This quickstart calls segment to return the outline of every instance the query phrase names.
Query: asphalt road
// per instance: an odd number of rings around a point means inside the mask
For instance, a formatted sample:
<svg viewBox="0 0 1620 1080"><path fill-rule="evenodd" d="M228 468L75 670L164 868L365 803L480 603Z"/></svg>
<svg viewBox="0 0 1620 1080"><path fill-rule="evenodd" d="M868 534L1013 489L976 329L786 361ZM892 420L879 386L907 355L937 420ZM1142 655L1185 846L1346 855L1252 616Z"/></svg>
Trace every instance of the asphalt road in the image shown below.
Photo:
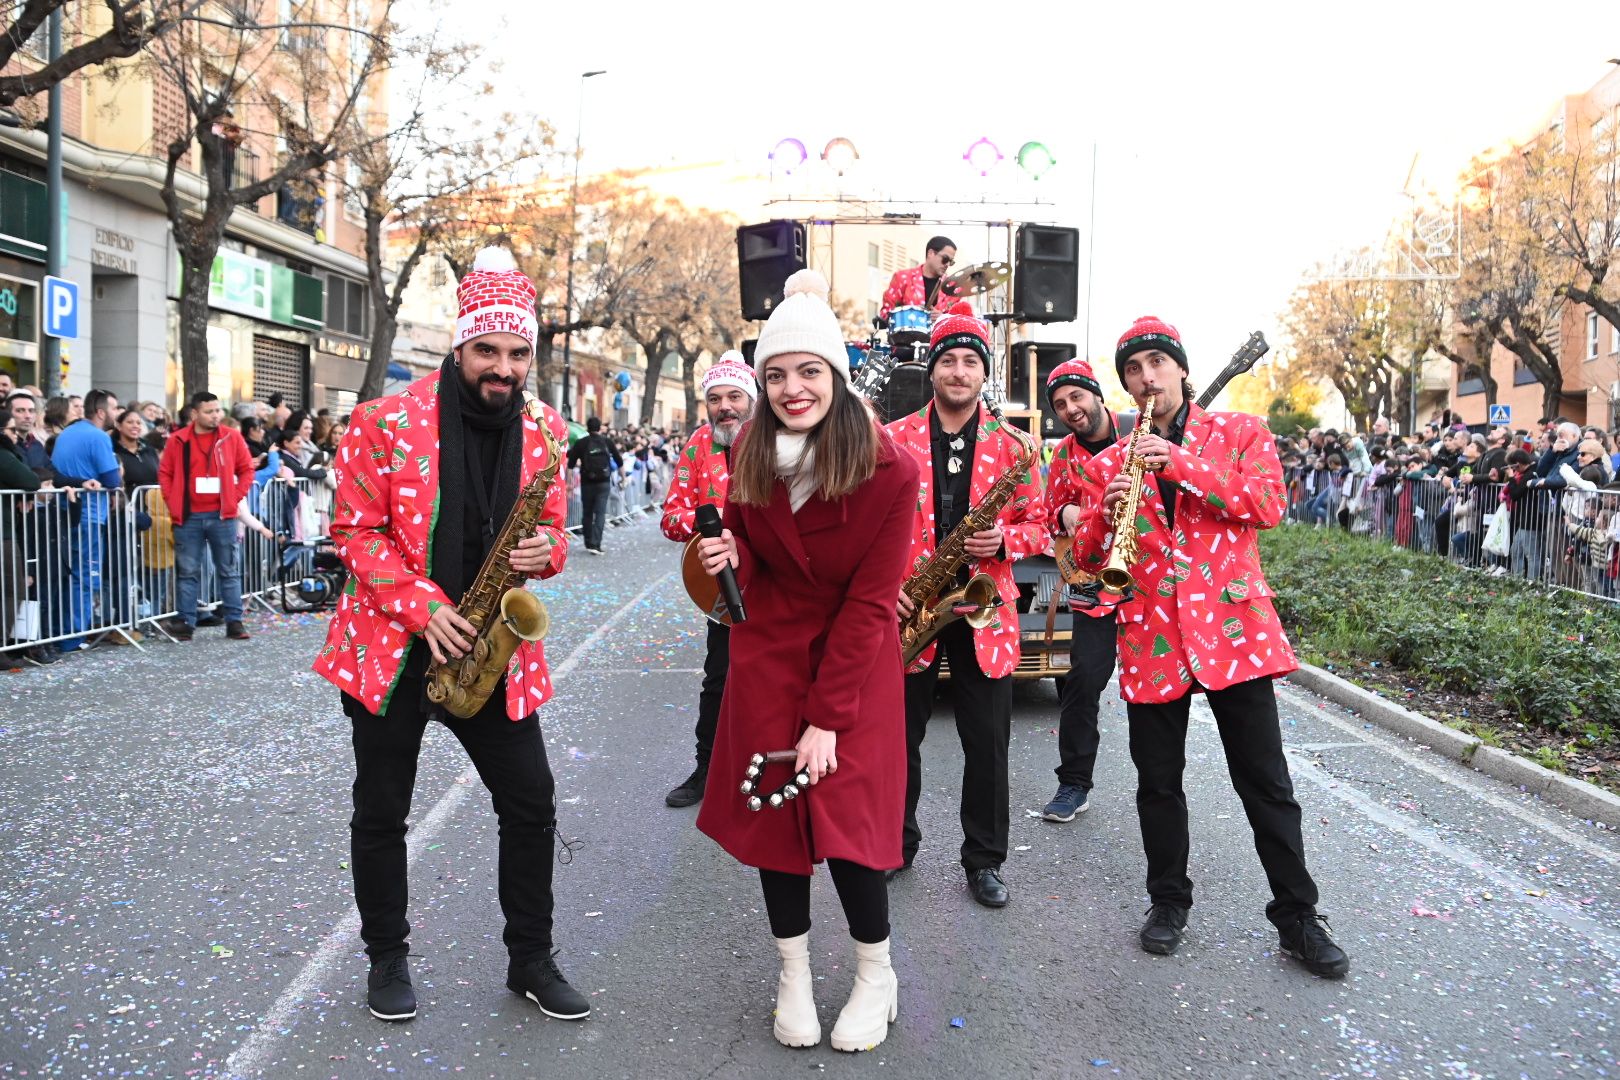
<svg viewBox="0 0 1620 1080"><path fill-rule="evenodd" d="M1011 906L994 912L972 904L955 861L960 753L944 699L925 745L924 846L916 869L893 885L894 959L901 983L900 1018L880 1050L859 1056L778 1047L769 1029L776 968L755 878L692 828L696 810L667 810L661 796L688 771L703 632L673 573L676 551L648 520L609 531L606 558L579 558L547 592L560 694L541 715L559 788L561 827L580 847L556 876L559 962L596 1009L582 1025L550 1020L506 990L495 884L495 817L456 742L438 729L424 748L411 829L414 972L422 1014L410 1025L371 1020L346 863L350 769L347 726L328 687L306 670L325 627L319 619L254 614L251 644L203 630L193 644L99 650L50 668L1 676L8 697L0 732L0 1074L22 1076L225 1076L764 1077L809 1072L892 1076L1509 1077L1616 1076L1620 976L1620 841L1284 686L1283 723L1323 906L1355 969L1342 983L1314 979L1276 951L1261 871L1207 711L1195 711L1188 770L1198 901L1184 948L1172 959L1142 954L1134 938L1146 901L1121 703L1109 695L1093 809L1069 826L1034 818L1054 787L1056 700L1051 684L1019 686L1013 728ZM853 954L828 880L817 877L812 955L824 1028L830 1028L852 980Z"/></svg>

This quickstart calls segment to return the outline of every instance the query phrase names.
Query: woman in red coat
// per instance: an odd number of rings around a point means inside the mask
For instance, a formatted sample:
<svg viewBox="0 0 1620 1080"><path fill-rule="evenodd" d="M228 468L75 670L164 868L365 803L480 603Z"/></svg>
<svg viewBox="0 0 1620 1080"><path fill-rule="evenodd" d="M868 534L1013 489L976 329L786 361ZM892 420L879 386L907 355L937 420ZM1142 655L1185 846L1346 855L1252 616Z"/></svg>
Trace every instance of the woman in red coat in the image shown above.
<svg viewBox="0 0 1620 1080"><path fill-rule="evenodd" d="M701 550L711 575L730 565L745 593L747 620L732 627L730 668L711 763L712 786L698 819L698 827L743 863L759 869L770 924L782 962L773 1033L786 1046L811 1046L821 1038L807 961L812 864L826 860L856 943L856 985L830 1036L835 1050L866 1050L882 1042L896 1010L897 982L889 961L888 905L884 870L901 865L899 838L907 778L902 669L893 600L904 577L919 479L915 463L892 444L864 401L850 390L847 352L820 273L799 271L760 336L754 362L770 408L760 409L735 448L723 537L703 542ZM794 768L809 774L810 790L779 807L752 811L739 789L752 754L792 747L798 752ZM792 774L774 765L761 780L762 791L773 791Z"/></svg>

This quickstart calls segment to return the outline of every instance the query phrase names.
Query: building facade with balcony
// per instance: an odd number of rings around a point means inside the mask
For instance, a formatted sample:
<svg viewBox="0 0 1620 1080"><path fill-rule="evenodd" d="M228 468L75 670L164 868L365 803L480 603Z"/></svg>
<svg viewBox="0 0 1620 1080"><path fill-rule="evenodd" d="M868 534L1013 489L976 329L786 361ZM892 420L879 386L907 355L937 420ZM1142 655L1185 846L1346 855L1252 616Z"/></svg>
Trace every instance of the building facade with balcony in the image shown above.
<svg viewBox="0 0 1620 1080"><path fill-rule="evenodd" d="M123 401L156 400L175 408L188 395L180 376L178 302L181 268L163 205L164 147L191 123L180 92L149 65L126 62L74 75L63 84L65 276L80 286L79 338L62 342L64 393L82 394L93 387L110 390ZM210 276L208 327L209 389L227 400L264 399L275 392L310 408L335 405L358 388L370 332L363 222L346 190L347 165L341 161L234 212ZM18 111L38 128L0 128L0 367L22 384L40 384L40 279L44 276L49 214L45 186L44 94L22 103ZM288 133L256 106L231 104L236 116L228 139L229 173L238 185L271 174ZM199 199L204 190L195 147L178 172L176 186L183 199ZM333 18L361 26L369 15L363 0L321 0ZM265 31L263 49L291 53L299 44L285 32ZM274 23L277 5L266 0L261 21ZM367 120L375 127L387 121L374 111ZM73 45L72 27L66 29L64 47Z"/></svg>

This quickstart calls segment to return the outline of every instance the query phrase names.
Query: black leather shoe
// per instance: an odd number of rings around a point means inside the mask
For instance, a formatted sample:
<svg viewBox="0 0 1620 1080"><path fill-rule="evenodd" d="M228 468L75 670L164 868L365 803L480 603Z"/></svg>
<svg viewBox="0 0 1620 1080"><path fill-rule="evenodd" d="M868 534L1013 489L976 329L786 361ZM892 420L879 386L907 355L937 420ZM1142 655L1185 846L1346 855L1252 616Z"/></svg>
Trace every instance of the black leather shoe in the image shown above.
<svg viewBox="0 0 1620 1080"><path fill-rule="evenodd" d="M1285 954L1302 962L1309 971L1324 978L1341 978L1347 974L1350 966L1347 954L1335 944L1329 935L1327 921L1323 916L1313 913L1300 916L1295 922L1279 929L1280 947Z"/></svg>
<svg viewBox="0 0 1620 1080"><path fill-rule="evenodd" d="M234 640L248 640L250 636L243 622L234 620L227 622L226 633L227 638Z"/></svg>
<svg viewBox="0 0 1620 1080"><path fill-rule="evenodd" d="M888 869L884 872L886 882L894 880L898 875L911 869L912 865L912 861L908 859L900 867Z"/></svg>
<svg viewBox="0 0 1620 1080"><path fill-rule="evenodd" d="M1173 954L1181 942L1187 922L1188 913L1187 909L1168 903L1154 903L1148 911L1146 920L1139 933L1140 946L1147 952L1162 955Z"/></svg>
<svg viewBox="0 0 1620 1080"><path fill-rule="evenodd" d="M988 867L968 872L968 885L973 898L982 905L993 908L1001 908L1007 904L1009 897L1008 891L1000 875L999 867Z"/></svg>
<svg viewBox="0 0 1620 1080"><path fill-rule="evenodd" d="M381 1020L395 1022L409 1020L416 1016L417 1003L410 977L407 954L399 954L372 962L368 979L367 1006L373 1016Z"/></svg>
<svg viewBox="0 0 1620 1080"><path fill-rule="evenodd" d="M590 1006L584 997L568 983L555 962L554 954L548 953L534 960L521 964L514 961L509 964L507 985L510 990L535 1002L543 1013L554 1018L568 1020L582 1020L590 1015Z"/></svg>
<svg viewBox="0 0 1620 1080"><path fill-rule="evenodd" d="M682 808L690 806L702 800L706 784L707 764L699 764L690 776L666 795L666 805L673 808Z"/></svg>

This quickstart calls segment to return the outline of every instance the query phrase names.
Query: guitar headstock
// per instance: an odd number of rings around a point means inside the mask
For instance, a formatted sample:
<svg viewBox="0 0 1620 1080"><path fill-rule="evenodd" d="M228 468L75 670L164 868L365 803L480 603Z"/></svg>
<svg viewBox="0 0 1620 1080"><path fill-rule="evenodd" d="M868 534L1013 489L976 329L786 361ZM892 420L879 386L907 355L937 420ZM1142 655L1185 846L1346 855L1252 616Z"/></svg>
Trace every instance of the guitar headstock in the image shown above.
<svg viewBox="0 0 1620 1080"><path fill-rule="evenodd" d="M1257 330L1253 332L1243 346L1234 354L1231 365L1234 375L1248 372L1269 350L1269 345L1262 332Z"/></svg>

